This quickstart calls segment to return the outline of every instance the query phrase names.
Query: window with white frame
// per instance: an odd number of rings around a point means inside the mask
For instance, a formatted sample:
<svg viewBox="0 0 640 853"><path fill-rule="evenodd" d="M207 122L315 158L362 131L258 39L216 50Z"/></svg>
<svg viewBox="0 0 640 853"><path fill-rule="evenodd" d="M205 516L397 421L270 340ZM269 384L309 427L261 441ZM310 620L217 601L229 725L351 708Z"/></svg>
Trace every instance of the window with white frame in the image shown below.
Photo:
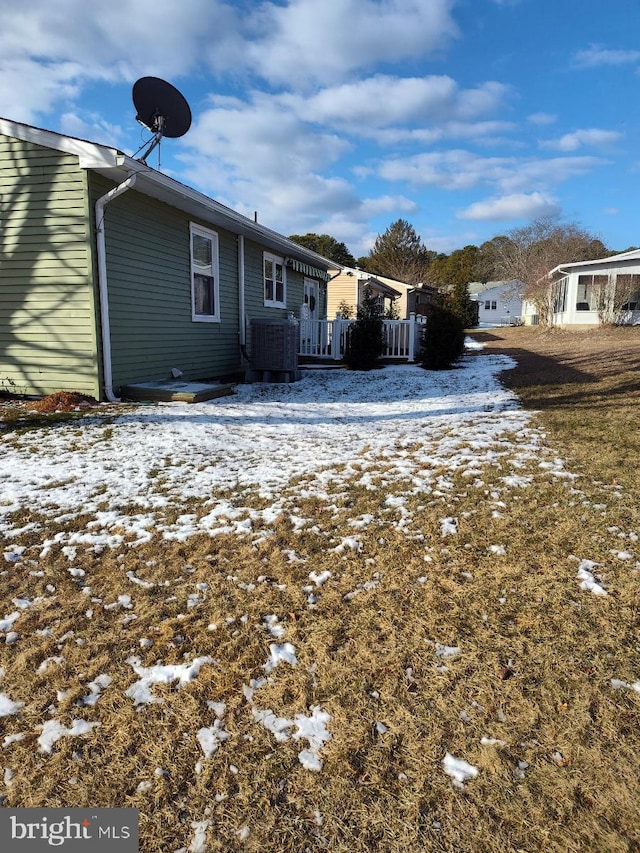
<svg viewBox="0 0 640 853"><path fill-rule="evenodd" d="M497 301L495 300L486 300L485 303L485 310L497 310Z"/></svg>
<svg viewBox="0 0 640 853"><path fill-rule="evenodd" d="M578 276L576 307L576 311L593 311L597 310L602 301L608 286L609 279L608 275L598 274L595 275L585 274Z"/></svg>
<svg viewBox="0 0 640 853"><path fill-rule="evenodd" d="M264 252L263 257L264 283L264 305L267 307L275 307L286 308L286 272L283 258Z"/></svg>
<svg viewBox="0 0 640 853"><path fill-rule="evenodd" d="M220 322L219 293L219 266L218 235L214 232L192 223L190 229L192 320L196 322Z"/></svg>

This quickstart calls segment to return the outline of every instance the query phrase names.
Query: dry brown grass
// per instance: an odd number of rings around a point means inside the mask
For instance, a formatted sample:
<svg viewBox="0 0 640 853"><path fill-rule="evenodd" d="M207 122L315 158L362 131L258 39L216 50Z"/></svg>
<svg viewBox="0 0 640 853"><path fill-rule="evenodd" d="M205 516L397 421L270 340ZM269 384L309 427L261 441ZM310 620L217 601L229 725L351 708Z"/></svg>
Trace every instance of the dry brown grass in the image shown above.
<svg viewBox="0 0 640 853"><path fill-rule="evenodd" d="M520 327L474 332L473 337L485 344L487 351L506 353L518 362L517 369L505 373L503 378L506 385L517 392L525 407L541 411L543 423L553 430L554 442L560 441L591 476L609 482L620 481L633 490L638 486L637 468L634 462L640 453L640 432L637 427L640 405L640 327L609 327L586 331Z"/></svg>
<svg viewBox="0 0 640 853"><path fill-rule="evenodd" d="M0 647L0 661L12 699L26 703L20 714L0 719L6 733L26 732L25 738L1 750L3 765L15 772L4 801L7 806L138 806L142 853L169 853L191 845L196 821L208 820L207 851L366 853L589 851L640 851L640 693L611 687L611 678L631 683L640 679L639 486L633 469L637 453L619 466L620 442L630 454L637 446L639 335L636 329L574 336L516 329L478 334L494 350L511 353L521 365L504 378L537 411L552 445L581 476L576 481L556 478L530 460L531 486L505 490L501 464L487 467L480 482L447 472L454 486L446 495L415 496L406 507L414 514L409 529L397 529L381 494L354 486L333 511L317 501L300 501L300 512L317 524L298 533L282 520L263 537L207 536L104 552L79 552L74 564L87 574L75 580L60 549L40 558L34 547L0 576L3 598L43 596L19 621L19 631L28 641ZM299 743L280 743L254 720L242 687L261 675L273 640L262 625L266 614L277 615L297 653L298 667L281 664L255 696L255 704L289 718L318 704L331 715L332 740L322 749L323 771L307 772L298 761ZM145 666L213 657L186 687L155 685L153 694L164 701L137 709L123 691L137 679L127 659L135 654ZM59 740L50 755L39 754L35 740L49 710L64 723L80 718L101 723L90 735ZM226 702L223 725L231 737L206 761L195 734L217 718L206 702ZM595 560L609 594L603 598L580 589L575 558ZM479 775L458 790L441 768L447 751L479 767ZM354 531L348 521L367 512L376 520L359 534L363 550L337 555L329 549ZM113 679L94 707L78 707L91 680L107 671ZM308 603L309 572L332 571L313 608ZM453 514L459 521L459 535L442 538L439 520ZM442 661L434 644L460 646L459 658ZM104 609L124 593L131 595L133 610ZM157 585L145 589L126 580L129 571ZM56 655L65 659L38 674L40 663ZM200 602L190 607L188 598L199 591ZM632 551L632 561L615 555ZM503 544L503 557L490 551Z"/></svg>

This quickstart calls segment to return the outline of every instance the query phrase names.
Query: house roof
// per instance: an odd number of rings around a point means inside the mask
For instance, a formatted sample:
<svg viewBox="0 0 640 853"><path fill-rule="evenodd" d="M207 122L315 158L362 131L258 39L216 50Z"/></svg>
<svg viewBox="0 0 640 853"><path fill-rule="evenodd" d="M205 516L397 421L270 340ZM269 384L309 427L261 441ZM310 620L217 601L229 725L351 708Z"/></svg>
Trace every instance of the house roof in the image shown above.
<svg viewBox="0 0 640 853"><path fill-rule="evenodd" d="M524 287L523 283L516 279L510 280L499 280L484 282L470 282L468 285L468 290L470 295L477 295L496 288L507 287L518 289L518 286Z"/></svg>
<svg viewBox="0 0 640 853"><path fill-rule="evenodd" d="M97 173L119 184L135 173L136 177L135 190L209 223L242 235L309 268L317 268L324 273L330 268L340 268L340 266L318 254L301 246L278 233L248 218L226 206L115 148L24 124L0 117L0 134L26 141L66 153L78 156L80 167Z"/></svg>
<svg viewBox="0 0 640 853"><path fill-rule="evenodd" d="M398 291L396 295L401 295L403 290L412 290L416 286L397 280L376 274L376 276L359 268L354 268L342 267L341 272L356 277L359 281L371 279L381 282ZM332 261L331 267L335 269L339 269L339 265Z"/></svg>
<svg viewBox="0 0 640 853"><path fill-rule="evenodd" d="M388 285L376 277L372 276L360 281L366 286L369 286L386 296L395 299L401 296L401 292Z"/></svg>
<svg viewBox="0 0 640 853"><path fill-rule="evenodd" d="M582 267L629 261L640 261L640 249L634 249L625 252L599 259L559 264L547 273L547 278L553 278L558 274L563 275L571 269Z"/></svg>

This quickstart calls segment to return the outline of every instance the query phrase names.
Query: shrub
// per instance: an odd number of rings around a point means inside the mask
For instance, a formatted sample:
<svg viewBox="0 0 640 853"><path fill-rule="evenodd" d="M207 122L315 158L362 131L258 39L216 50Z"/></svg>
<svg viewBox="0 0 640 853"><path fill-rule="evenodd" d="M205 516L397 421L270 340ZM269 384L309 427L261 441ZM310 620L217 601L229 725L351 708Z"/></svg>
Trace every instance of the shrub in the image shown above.
<svg viewBox="0 0 640 853"><path fill-rule="evenodd" d="M454 362L460 358L464 350L464 329L461 319L448 309L434 306L428 316L427 324L422 334L420 350L417 359L421 366L430 370L438 370L450 368Z"/></svg>
<svg viewBox="0 0 640 853"><path fill-rule="evenodd" d="M385 345L384 328L381 310L377 299L368 287L364 292L362 302L358 307L356 321L350 325L348 332L345 360L349 368L357 370L371 370L378 366L378 362L384 351Z"/></svg>

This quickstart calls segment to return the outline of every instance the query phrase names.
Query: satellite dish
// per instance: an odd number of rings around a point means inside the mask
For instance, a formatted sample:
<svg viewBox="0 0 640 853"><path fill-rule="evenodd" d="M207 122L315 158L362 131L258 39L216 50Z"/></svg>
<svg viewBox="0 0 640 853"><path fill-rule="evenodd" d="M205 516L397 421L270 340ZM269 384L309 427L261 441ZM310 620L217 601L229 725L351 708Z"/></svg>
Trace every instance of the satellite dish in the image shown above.
<svg viewBox="0 0 640 853"><path fill-rule="evenodd" d="M169 83L159 78L149 76L138 79L133 87L132 94L134 105L137 111L136 120L154 133L154 138L148 149L139 159L144 163L151 152L161 141L163 137L176 138L183 136L190 129L192 117L189 105L181 93Z"/></svg>

